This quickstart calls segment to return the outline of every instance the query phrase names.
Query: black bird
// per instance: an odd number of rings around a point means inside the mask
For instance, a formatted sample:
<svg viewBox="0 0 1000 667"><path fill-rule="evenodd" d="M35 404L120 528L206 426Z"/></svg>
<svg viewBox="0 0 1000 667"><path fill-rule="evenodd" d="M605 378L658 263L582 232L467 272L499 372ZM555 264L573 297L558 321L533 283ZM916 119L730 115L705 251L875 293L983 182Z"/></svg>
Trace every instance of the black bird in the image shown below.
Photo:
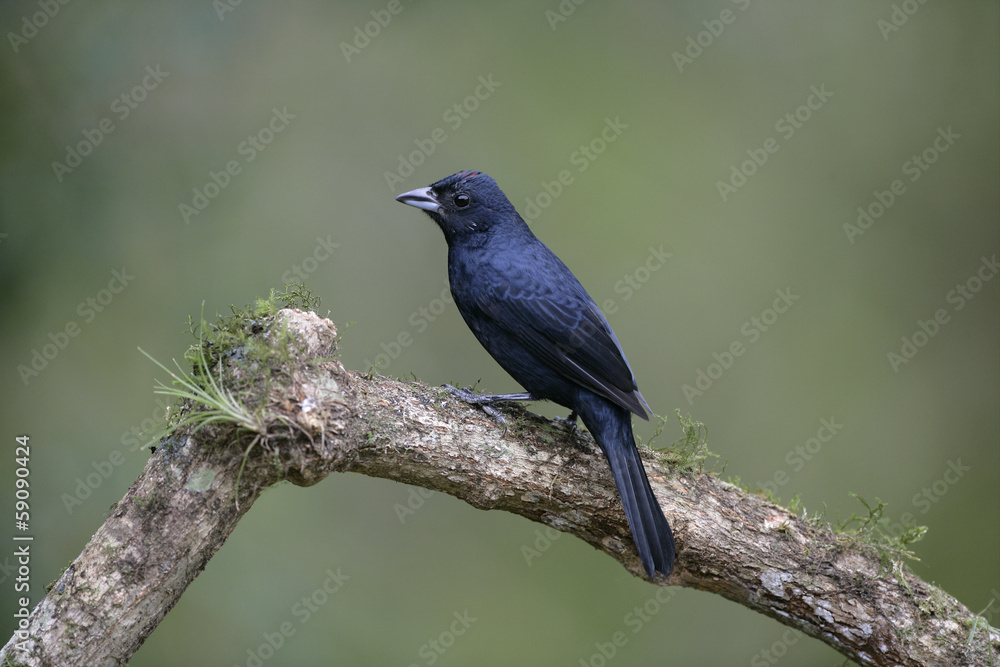
<svg viewBox="0 0 1000 667"><path fill-rule="evenodd" d="M451 292L459 311L481 344L528 393L482 396L460 391L469 402L484 404L502 400L550 400L571 410L570 420L580 417L603 451L609 463L645 572L652 578L655 572L670 575L676 553L672 532L649 485L632 433L631 412L647 420L646 405L619 343L603 314L570 270L533 233L492 178L478 171L461 171L429 186L398 195L395 200L424 210L442 229L449 247L448 263Z"/></svg>

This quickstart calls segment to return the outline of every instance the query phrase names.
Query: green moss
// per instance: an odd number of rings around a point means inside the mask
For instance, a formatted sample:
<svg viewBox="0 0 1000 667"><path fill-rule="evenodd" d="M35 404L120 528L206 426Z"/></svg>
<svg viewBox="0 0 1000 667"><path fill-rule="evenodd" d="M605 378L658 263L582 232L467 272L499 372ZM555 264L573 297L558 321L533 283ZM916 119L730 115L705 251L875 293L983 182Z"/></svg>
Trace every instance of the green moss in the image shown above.
<svg viewBox="0 0 1000 667"><path fill-rule="evenodd" d="M992 598L987 606L972 619L963 619L963 624L970 629L966 642L966 646L970 651L985 652L989 657L989 664L994 665L994 646L1000 647L1000 642L992 638L1000 634L1000 630L991 626L985 616L990 610L997 598ZM981 633L984 637L978 641L981 646L973 645Z"/></svg>
<svg viewBox="0 0 1000 667"><path fill-rule="evenodd" d="M927 617L932 617L939 616L948 612L951 607L947 598L941 589L931 586L929 595L917 601L917 606L922 616Z"/></svg>
<svg viewBox="0 0 1000 667"><path fill-rule="evenodd" d="M319 306L319 300L303 284L291 283L281 292L272 289L268 298L257 298L254 304L243 307L229 306L231 315L221 316L215 324L208 325L202 316L196 324L189 316L188 330L196 340L185 354L185 359L190 362L197 374L201 365L200 361L203 355L214 362L224 359L235 368L252 372L272 370L291 359L290 346L293 341L286 330L271 331L271 324L276 313L283 308L296 308L304 310L312 310ZM271 378L270 372L265 376Z"/></svg>
<svg viewBox="0 0 1000 667"><path fill-rule="evenodd" d="M859 514L853 511L851 517L832 527L834 532L842 539L854 546L872 551L878 556L880 564L880 574L892 572L898 581L912 594L903 572L908 568L903 560L920 560L908 547L923 538L927 531L927 527L913 524L894 523L884 516L886 504L878 498L873 505L859 495L850 494L865 507L866 513Z"/></svg>
<svg viewBox="0 0 1000 667"><path fill-rule="evenodd" d="M210 324L201 316L197 323L189 316L188 331L196 339L183 356L191 366L191 372L185 372L176 361L177 374L144 352L146 356L168 373L173 381L171 386L159 383L156 393L192 402L184 410L171 409L169 418L154 439L163 439L182 426L193 426L195 431L210 423L230 423L257 434L264 433L262 410L267 400L269 383L279 376L287 375L294 341L286 329L273 327L274 315L283 308L315 309L320 303L302 283L288 283L283 291L271 290L268 298L259 298L251 305L243 307L229 306L231 313ZM227 389L223 377L223 365L230 374L246 385L238 398Z"/></svg>
<svg viewBox="0 0 1000 667"><path fill-rule="evenodd" d="M799 495L795 495L787 507L789 511L814 528L831 530L838 540L856 548L869 551L877 556L880 566L880 574L892 573L905 588L909 589L904 573L907 569L905 560L920 560L910 549L910 545L922 539L928 530L926 526L921 526L910 523L893 522L884 516L886 504L878 498L873 505L857 494L850 494L864 506L865 511L861 513L853 512L849 518L832 522L828 521L826 507L810 516L801 502ZM770 502L781 505L780 499L772 495L768 489L755 492ZM729 480L735 485L749 492L737 477Z"/></svg>
<svg viewBox="0 0 1000 667"><path fill-rule="evenodd" d="M709 450L707 440L707 426L702 422L693 419L690 415L683 416L678 408L675 412L683 435L672 443L667 449L660 450L659 462L675 467L680 473L705 472L707 461L719 458L717 454ZM669 417L656 415L657 421L653 436L645 445L652 448L655 441L663 432Z"/></svg>
<svg viewBox="0 0 1000 667"><path fill-rule="evenodd" d="M320 303L302 283L288 283L283 291L271 290L268 298L259 298L251 305L243 307L229 306L231 313L210 324L201 315L197 323L189 317L188 330L196 340L185 353L184 359L192 365L189 373L175 361L176 373L140 349L139 350L173 378L170 386L158 381L156 393L180 399L179 407L168 410L168 418L154 438L170 445L169 437L178 429L189 426L192 434L210 424L231 425L254 436L245 448L239 474L240 479L250 453L266 436L269 419L266 415L270 383L277 380L285 381L295 369L291 366L293 346L297 344L286 328L274 326L274 317L281 308L315 309ZM235 394L227 386L240 386ZM238 499L239 484L237 480L235 492Z"/></svg>

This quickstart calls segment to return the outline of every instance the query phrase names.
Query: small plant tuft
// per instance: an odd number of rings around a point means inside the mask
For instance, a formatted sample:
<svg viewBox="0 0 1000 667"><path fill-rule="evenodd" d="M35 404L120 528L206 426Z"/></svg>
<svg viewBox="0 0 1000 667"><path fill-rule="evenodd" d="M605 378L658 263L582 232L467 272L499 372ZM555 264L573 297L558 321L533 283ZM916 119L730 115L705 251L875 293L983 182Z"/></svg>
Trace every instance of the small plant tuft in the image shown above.
<svg viewBox="0 0 1000 667"><path fill-rule="evenodd" d="M905 567L904 559L919 561L918 557L909 549L910 545L922 539L928 530L926 526L911 524L894 526L884 514L886 503L876 497L876 503L872 504L859 495L850 494L865 507L866 513L860 514L853 512L849 518L834 526L834 531L853 543L873 549L879 557L881 573L892 572L904 587L908 587L903 572Z"/></svg>
<svg viewBox="0 0 1000 667"><path fill-rule="evenodd" d="M706 460L719 458L717 454L709 450L707 439L707 426L702 422L695 420L690 415L684 416L678 408L675 412L683 434L666 449L658 450L661 454L660 458L661 462L671 465L677 468L679 472L704 472ZM657 416L657 423L653 434L646 446L652 448L655 441L663 432L666 425L669 420L667 416Z"/></svg>
<svg viewBox="0 0 1000 667"><path fill-rule="evenodd" d="M986 616L990 611L997 598L991 598L990 603L971 620L966 620L965 623L970 629L966 644L969 649L973 650L973 642L977 634L982 631L985 636L984 641L986 651L990 658L990 666L994 665L993 654L991 644L997 642L994 638L1000 636L1000 629L991 626Z"/></svg>
<svg viewBox="0 0 1000 667"><path fill-rule="evenodd" d="M275 373L286 373L282 363L290 360L293 341L288 331L271 326L275 313L286 307L312 310L319 306L319 300L302 283L288 283L283 291L271 290L268 298L257 298L253 305L240 308L230 305L231 315L221 317L215 324L205 322L202 303L202 314L196 323L189 315L187 328L196 340L184 354L184 359L191 364L191 372L187 372L174 359L175 372L140 348L141 353L171 376L171 385L156 380L155 393L190 402L190 406L179 412L168 411L168 418L153 440L161 441L182 427L193 427L192 434L209 424L230 424L254 436L244 451L236 485L236 495L238 500L239 483L253 447L267 439L267 420L265 410L268 384ZM244 400L238 399L224 384L222 372L225 365L235 377L243 377L260 390L243 392ZM245 399L255 395L259 397L261 404L252 408L245 404Z"/></svg>
<svg viewBox="0 0 1000 667"><path fill-rule="evenodd" d="M166 426L154 439L160 440L183 426L195 425L193 433L209 423L229 422L250 431L259 433L263 432L263 425L259 414L250 413L223 385L220 366L218 381L213 375L203 352L203 348L199 347L196 363L200 377L186 373L174 359L177 374L139 347L140 352L172 377L172 385L167 385L158 379L154 392L161 395L170 396L182 400L190 400L205 407L187 413L179 420Z"/></svg>

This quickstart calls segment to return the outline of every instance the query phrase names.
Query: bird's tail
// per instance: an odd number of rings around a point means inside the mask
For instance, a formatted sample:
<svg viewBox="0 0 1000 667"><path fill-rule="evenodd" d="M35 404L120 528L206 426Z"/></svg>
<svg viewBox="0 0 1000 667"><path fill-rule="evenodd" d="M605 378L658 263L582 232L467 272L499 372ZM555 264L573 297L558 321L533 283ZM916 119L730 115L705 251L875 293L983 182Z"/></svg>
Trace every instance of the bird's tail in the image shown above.
<svg viewBox="0 0 1000 667"><path fill-rule="evenodd" d="M675 557L675 544L671 529L648 482L634 439L631 422L631 413L602 397L590 394L580 398L576 411L603 451L609 463L642 564L650 578L656 571L668 576L671 571Z"/></svg>

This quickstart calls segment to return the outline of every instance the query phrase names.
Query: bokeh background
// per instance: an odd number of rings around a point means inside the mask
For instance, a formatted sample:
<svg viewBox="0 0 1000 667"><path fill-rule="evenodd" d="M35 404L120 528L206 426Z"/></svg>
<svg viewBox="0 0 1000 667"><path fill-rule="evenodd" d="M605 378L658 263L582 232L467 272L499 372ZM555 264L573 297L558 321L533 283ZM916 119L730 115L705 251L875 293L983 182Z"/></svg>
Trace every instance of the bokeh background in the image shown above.
<svg viewBox="0 0 1000 667"><path fill-rule="evenodd" d="M443 298L446 246L430 219L392 197L464 168L488 171L607 312L651 406L663 415L678 409L706 423L726 474L836 520L863 509L850 493L887 502L886 514L898 527L907 514L930 529L911 567L973 608L1000 612L1000 433L998 381L998 5L993 1L948 3L534 2L46 2L10 0L0 5L0 329L3 540L10 545L14 437L31 435L34 601L80 550L149 457L130 433L154 425L161 410L151 389L159 371L136 350L139 345L165 361L187 348L186 318L252 302L300 271L343 332L343 361L359 371L382 358L381 373L516 391ZM528 563L521 547L535 545L540 526L500 512L483 513L445 495L413 496L409 487L359 476L335 476L314 488L277 487L266 494L133 659L136 665L246 665L268 634L290 621L296 631L264 664L602 665L597 644L626 633L613 662L632 665L840 664L832 649L719 597L683 589L666 599L582 542L565 536ZM305 619L299 601L323 586L328 570L349 578ZM1 634L11 635L10 555L2 557ZM709 368L736 341L746 348L727 368ZM948 320L930 336L913 335L941 309ZM921 345L905 363L890 363L905 338ZM794 306L772 319L778 289L795 297ZM824 419L841 425L832 439L812 443ZM701 370L717 377L699 396L689 393ZM37 374L24 373L44 346L52 357ZM858 206L881 215L857 230ZM674 419L659 444L681 435ZM563 170L573 181L549 196ZM208 204L186 219L180 205ZM240 171L227 179L219 175L232 160ZM646 265L653 249L670 257ZM746 162L771 147L761 166Z"/></svg>

